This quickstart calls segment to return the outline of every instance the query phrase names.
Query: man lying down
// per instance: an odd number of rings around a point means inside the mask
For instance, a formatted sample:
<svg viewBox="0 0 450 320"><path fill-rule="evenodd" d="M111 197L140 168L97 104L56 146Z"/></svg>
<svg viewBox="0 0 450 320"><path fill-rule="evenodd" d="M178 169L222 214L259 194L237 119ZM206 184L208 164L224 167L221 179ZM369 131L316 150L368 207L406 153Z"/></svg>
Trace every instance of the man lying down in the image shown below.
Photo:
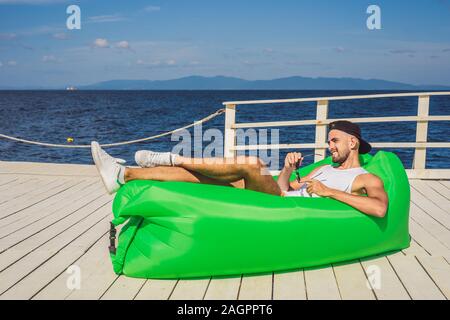
<svg viewBox="0 0 450 320"><path fill-rule="evenodd" d="M135 160L140 168L125 167L122 160L112 157L103 150L97 142L93 141L91 145L92 156L106 189L109 194L113 194L125 183L132 180L152 180L189 182L229 186L247 189L279 196L324 197L332 198L345 203L366 214L377 217L384 217L387 210L388 199L381 179L362 168L359 159L359 154L368 153L371 149L371 145L361 138L361 131L359 125L346 121L336 121L329 124L328 144L332 159L337 166L325 165L317 168L299 181L289 181L290 177L297 166L303 159L301 153L289 153L286 157L284 166L277 181L273 179L264 163L258 157L236 157L231 160L222 158L208 158L200 159L183 157L169 152L155 152L146 150L136 151Z"/></svg>

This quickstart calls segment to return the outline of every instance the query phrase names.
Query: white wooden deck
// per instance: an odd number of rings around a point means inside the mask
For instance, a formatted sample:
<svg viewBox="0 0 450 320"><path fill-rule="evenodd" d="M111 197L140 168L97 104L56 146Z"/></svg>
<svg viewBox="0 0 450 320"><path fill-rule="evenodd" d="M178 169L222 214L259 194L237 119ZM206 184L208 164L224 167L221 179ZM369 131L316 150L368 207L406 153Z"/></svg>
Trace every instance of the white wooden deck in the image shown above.
<svg viewBox="0 0 450 320"><path fill-rule="evenodd" d="M413 239L411 248L386 256L359 260L343 264L334 264L324 268L258 276L243 275L235 278L195 280L155 280L135 279L114 275L108 253L108 234L112 197L106 194L93 166L8 162L0 162L0 299L232 299L446 299L450 298L450 181L411 180L412 192L410 223L410 232ZM81 271L81 289L68 290L67 281L71 275L65 271L72 265L78 266ZM367 287L367 278L373 265L377 266L381 272L380 286Z"/></svg>

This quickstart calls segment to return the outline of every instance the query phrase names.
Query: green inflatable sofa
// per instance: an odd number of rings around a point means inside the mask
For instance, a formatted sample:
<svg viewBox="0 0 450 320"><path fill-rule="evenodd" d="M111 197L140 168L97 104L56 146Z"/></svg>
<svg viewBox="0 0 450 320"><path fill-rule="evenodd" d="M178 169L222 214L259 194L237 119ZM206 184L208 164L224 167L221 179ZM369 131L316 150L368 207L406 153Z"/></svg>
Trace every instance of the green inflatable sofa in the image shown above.
<svg viewBox="0 0 450 320"><path fill-rule="evenodd" d="M116 194L113 204L114 219L112 224L110 253L115 273L132 277L164 279L191 278L218 276L228 276L303 268L350 260L407 248L410 242L408 226L410 199L410 187L404 167L395 153L380 151L373 156L363 154L360 158L361 164L365 169L381 178L389 199L388 210L384 218L371 217L337 200L325 198L280 197L237 188L181 182L132 181L124 185ZM300 173L303 177L316 167L325 164L331 164L331 157L302 168ZM116 250L114 227L124 223Z"/></svg>

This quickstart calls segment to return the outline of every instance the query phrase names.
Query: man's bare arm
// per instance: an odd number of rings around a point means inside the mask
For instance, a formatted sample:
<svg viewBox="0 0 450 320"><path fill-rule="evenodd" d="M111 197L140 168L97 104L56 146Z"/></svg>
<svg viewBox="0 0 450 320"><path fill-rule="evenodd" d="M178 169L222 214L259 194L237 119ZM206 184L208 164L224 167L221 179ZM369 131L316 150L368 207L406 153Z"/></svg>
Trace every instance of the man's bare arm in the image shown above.
<svg viewBox="0 0 450 320"><path fill-rule="evenodd" d="M299 183L295 180L291 182L289 181L291 176L293 172L296 168L296 165L299 161L299 165L301 165L303 159L301 153L293 152L286 155L284 166L278 177L277 182L281 190L282 191L286 191L299 189L304 182ZM317 168L312 171L312 172L302 179L302 180L306 178L310 180L311 175L319 169Z"/></svg>
<svg viewBox="0 0 450 320"><path fill-rule="evenodd" d="M345 203L353 207L366 214L381 218L385 216L388 205L388 199L382 180L374 175L366 176L363 186L367 193L367 196L363 196L351 194L339 190L328 188L320 182L316 180L311 180L308 184L308 192L317 194L320 196L329 197Z"/></svg>
<svg viewBox="0 0 450 320"><path fill-rule="evenodd" d="M293 171L293 169L288 168L284 167L280 173L278 177L277 182L282 192L283 191L288 191L290 186L290 184L289 180L291 175Z"/></svg>
<svg viewBox="0 0 450 320"><path fill-rule="evenodd" d="M305 182L302 181L307 180L309 180L321 166L320 166L311 171L309 174L304 177L301 177L301 181L300 183L296 180L294 180L290 182L289 180L294 170L290 170L286 168L283 168L277 180L281 190L284 191L294 190L298 190Z"/></svg>

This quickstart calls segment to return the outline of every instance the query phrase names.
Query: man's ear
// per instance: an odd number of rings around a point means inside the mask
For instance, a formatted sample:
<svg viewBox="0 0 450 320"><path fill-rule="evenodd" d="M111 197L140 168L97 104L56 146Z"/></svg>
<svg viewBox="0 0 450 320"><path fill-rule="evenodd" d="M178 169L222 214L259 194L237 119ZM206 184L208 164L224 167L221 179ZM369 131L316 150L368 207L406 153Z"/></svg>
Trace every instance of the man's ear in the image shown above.
<svg viewBox="0 0 450 320"><path fill-rule="evenodd" d="M350 136L349 143L350 141L350 145L349 146L351 150L358 150L359 146L359 142L357 138L353 136Z"/></svg>

